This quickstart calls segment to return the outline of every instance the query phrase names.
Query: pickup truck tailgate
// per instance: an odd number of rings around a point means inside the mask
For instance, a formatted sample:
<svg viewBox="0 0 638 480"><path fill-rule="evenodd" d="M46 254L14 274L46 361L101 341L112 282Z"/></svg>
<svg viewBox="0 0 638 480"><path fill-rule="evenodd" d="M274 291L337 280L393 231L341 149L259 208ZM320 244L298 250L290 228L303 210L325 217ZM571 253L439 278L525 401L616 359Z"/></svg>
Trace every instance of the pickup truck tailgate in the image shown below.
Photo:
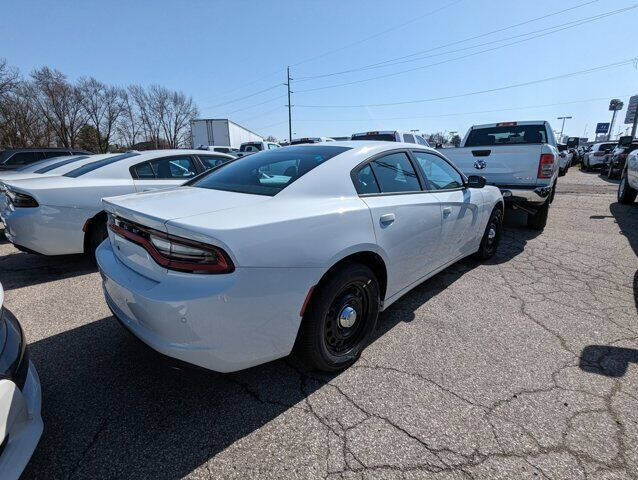
<svg viewBox="0 0 638 480"><path fill-rule="evenodd" d="M526 145L499 145L446 149L444 154L450 159L467 175L480 175L485 177L488 183L500 185L536 185L539 161L542 151L542 145L528 144Z"/></svg>

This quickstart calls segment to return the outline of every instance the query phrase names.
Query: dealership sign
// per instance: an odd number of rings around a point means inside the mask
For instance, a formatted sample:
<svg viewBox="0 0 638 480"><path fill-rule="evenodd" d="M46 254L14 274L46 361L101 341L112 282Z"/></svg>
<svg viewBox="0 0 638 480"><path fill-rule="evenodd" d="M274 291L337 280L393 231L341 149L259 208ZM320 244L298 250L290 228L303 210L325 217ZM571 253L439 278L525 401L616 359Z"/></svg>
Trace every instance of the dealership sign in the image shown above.
<svg viewBox="0 0 638 480"><path fill-rule="evenodd" d="M635 95L630 98L626 113L625 124L633 124L636 113L638 109L638 95Z"/></svg>
<svg viewBox="0 0 638 480"><path fill-rule="evenodd" d="M596 134L605 134L609 131L610 123L598 123L596 127Z"/></svg>

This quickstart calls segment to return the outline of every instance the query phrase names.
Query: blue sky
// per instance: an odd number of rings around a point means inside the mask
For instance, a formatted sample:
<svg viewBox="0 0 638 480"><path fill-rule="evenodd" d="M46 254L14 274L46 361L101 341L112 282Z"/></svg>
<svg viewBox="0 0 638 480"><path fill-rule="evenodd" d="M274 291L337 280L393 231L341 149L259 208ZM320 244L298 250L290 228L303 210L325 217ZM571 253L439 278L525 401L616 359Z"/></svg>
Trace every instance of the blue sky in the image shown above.
<svg viewBox="0 0 638 480"><path fill-rule="evenodd" d="M288 131L284 81L286 65L292 65L293 79L339 72L423 52L419 57L411 56L385 67L293 82L293 136L334 136L375 129L419 129L423 131L465 131L471 124L513 120L547 119L559 130L558 115L572 115L564 131L571 135L592 137L595 122L609 121L608 99L638 94L638 70L631 64L536 84L462 97L458 95L553 77L638 57L635 29L638 22L638 8L508 46L501 45L551 31L547 29L634 5L636 0L598 0L582 6L588 0L548 1L457 0L261 1L102 1L4 0L0 20L0 55L25 73L45 64L65 72L70 79L91 75L107 83L119 85L157 83L193 95L203 117L228 117L261 134L285 138ZM486 33L576 6L571 10L490 35ZM458 97L410 104L371 107L366 105L439 98ZM380 76L385 78L312 91L303 91ZM242 100L236 99L266 90Z"/></svg>

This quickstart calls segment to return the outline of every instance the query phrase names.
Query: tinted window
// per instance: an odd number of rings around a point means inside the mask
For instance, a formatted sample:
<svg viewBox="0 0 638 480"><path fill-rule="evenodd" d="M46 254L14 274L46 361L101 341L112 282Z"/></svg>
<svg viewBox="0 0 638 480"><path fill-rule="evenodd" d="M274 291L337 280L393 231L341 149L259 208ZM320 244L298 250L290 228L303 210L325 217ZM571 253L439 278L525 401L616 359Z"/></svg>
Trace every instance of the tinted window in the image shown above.
<svg viewBox="0 0 638 480"><path fill-rule="evenodd" d="M18 152L11 156L5 163L7 165L22 165L34 162L42 159L43 157L40 152Z"/></svg>
<svg viewBox="0 0 638 480"><path fill-rule="evenodd" d="M220 169L216 169L186 185L197 187L253 194L273 196L314 168L333 157L348 150L348 147L319 146L297 147L293 147L273 149L247 156Z"/></svg>
<svg viewBox="0 0 638 480"><path fill-rule="evenodd" d="M50 164L44 167L39 169L34 172L39 174L46 173L54 169L76 162L90 157L88 156L75 156L71 157L62 159L61 157L60 161Z"/></svg>
<svg viewBox="0 0 638 480"><path fill-rule="evenodd" d="M170 157L153 160L149 162L152 169L155 174L155 179L186 179L195 176L197 173L194 163L191 157L187 156L181 156L179 157Z"/></svg>
<svg viewBox="0 0 638 480"><path fill-rule="evenodd" d="M414 155L425 176L428 190L439 190L463 188L463 181L462 177L450 164L440 157L433 154L422 152L414 152Z"/></svg>
<svg viewBox="0 0 638 480"><path fill-rule="evenodd" d="M229 148L225 147L215 147L213 150L217 152L223 153L227 153L231 150Z"/></svg>
<svg viewBox="0 0 638 480"><path fill-rule="evenodd" d="M56 157L67 156L71 153L68 151L49 151L45 152L42 152L43 158L51 158Z"/></svg>
<svg viewBox="0 0 638 480"><path fill-rule="evenodd" d="M357 172L355 175L355 188L359 194L365 194L380 193L380 189L372 171L371 166L368 164Z"/></svg>
<svg viewBox="0 0 638 480"><path fill-rule="evenodd" d="M127 158L140 155L139 153L133 152L129 152L120 155L116 155L100 160L86 164L71 171L63 175L65 176L75 178L91 172L95 170L114 163Z"/></svg>
<svg viewBox="0 0 638 480"><path fill-rule="evenodd" d="M415 143L415 139L413 135L409 134L403 134L404 142L409 143Z"/></svg>
<svg viewBox="0 0 638 480"><path fill-rule="evenodd" d="M133 167L137 178L140 179L156 179L155 174L149 162L144 162L146 163L139 164Z"/></svg>
<svg viewBox="0 0 638 480"><path fill-rule="evenodd" d="M498 145L527 144L547 143L547 134L544 125L540 124L538 125L523 125L501 126L484 128L472 129L469 134L464 146L468 147Z"/></svg>
<svg viewBox="0 0 638 480"><path fill-rule="evenodd" d="M417 143L424 146L429 146L429 145L425 139L424 139L420 136L415 136Z"/></svg>
<svg viewBox="0 0 638 480"><path fill-rule="evenodd" d="M203 164L206 169L214 168L227 162L230 160L229 158L209 155L198 155Z"/></svg>
<svg viewBox="0 0 638 480"><path fill-rule="evenodd" d="M603 144L598 147L599 152L600 151L607 152L611 152L615 147L616 144Z"/></svg>
<svg viewBox="0 0 638 480"><path fill-rule="evenodd" d="M275 144L269 143L268 145L268 149L274 149L279 148L279 146Z"/></svg>
<svg viewBox="0 0 638 480"><path fill-rule="evenodd" d="M240 152L249 152L260 151L263 147L264 146L260 143L249 143L245 144L240 145Z"/></svg>
<svg viewBox="0 0 638 480"><path fill-rule="evenodd" d="M395 153L380 158L371 162L372 170L382 192L387 193L415 191L420 190L420 185L416 174L413 167L405 153Z"/></svg>
<svg viewBox="0 0 638 480"><path fill-rule="evenodd" d="M383 141L391 141L393 142L397 140L394 133L381 134L372 132L368 134L354 134L351 139L354 140L362 140Z"/></svg>

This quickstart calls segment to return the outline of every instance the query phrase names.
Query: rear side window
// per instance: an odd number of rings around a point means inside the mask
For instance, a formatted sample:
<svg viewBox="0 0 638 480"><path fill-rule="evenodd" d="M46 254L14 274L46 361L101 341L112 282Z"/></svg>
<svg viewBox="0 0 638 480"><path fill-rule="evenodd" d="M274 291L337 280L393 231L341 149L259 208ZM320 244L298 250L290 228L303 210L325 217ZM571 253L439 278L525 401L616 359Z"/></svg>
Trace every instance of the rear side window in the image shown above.
<svg viewBox="0 0 638 480"><path fill-rule="evenodd" d="M375 160L370 163L375 178L382 193L391 193L417 191L421 190L418 178L414 169L406 154L402 152L388 155Z"/></svg>
<svg viewBox="0 0 638 480"><path fill-rule="evenodd" d="M326 146L291 146L291 147L268 150L245 157L240 160L230 163L222 168L213 170L203 176L185 184L195 187L252 194L273 196L322 163L350 149L346 147Z"/></svg>
<svg viewBox="0 0 638 480"><path fill-rule="evenodd" d="M369 194L380 193L380 189L372 170L370 163L355 173L354 178L355 188L358 194Z"/></svg>
<svg viewBox="0 0 638 480"><path fill-rule="evenodd" d="M519 125L501 126L472 129L469 134L465 143L465 147L500 145L538 144L547 142L547 133L543 124L536 125Z"/></svg>
<svg viewBox="0 0 638 480"><path fill-rule="evenodd" d="M132 167L135 173L135 178L140 179L156 179L155 174L149 162L144 162L146 163L139 164Z"/></svg>
<svg viewBox="0 0 638 480"><path fill-rule="evenodd" d="M35 171L34 173L42 174L63 166L85 159L90 157L85 155L86 156L75 156L68 158L62 159L58 162L48 165Z"/></svg>
<svg viewBox="0 0 638 480"><path fill-rule="evenodd" d="M424 146L429 146L429 145L425 139L420 136L416 135L418 136L415 136L417 143Z"/></svg>
<svg viewBox="0 0 638 480"><path fill-rule="evenodd" d="M196 176L197 172L192 158L188 156L181 156L179 157L170 157L153 160L149 162L155 174L157 179L187 179Z"/></svg>
<svg viewBox="0 0 638 480"><path fill-rule="evenodd" d="M203 164L206 169L214 168L223 164L227 162L232 159L224 157L208 155L198 155Z"/></svg>
<svg viewBox="0 0 638 480"><path fill-rule="evenodd" d="M76 178L108 165L109 165L124 159L140 155L139 153L133 152L130 152L119 155L115 155L104 159L89 163L68 172L64 176L72 178Z"/></svg>

